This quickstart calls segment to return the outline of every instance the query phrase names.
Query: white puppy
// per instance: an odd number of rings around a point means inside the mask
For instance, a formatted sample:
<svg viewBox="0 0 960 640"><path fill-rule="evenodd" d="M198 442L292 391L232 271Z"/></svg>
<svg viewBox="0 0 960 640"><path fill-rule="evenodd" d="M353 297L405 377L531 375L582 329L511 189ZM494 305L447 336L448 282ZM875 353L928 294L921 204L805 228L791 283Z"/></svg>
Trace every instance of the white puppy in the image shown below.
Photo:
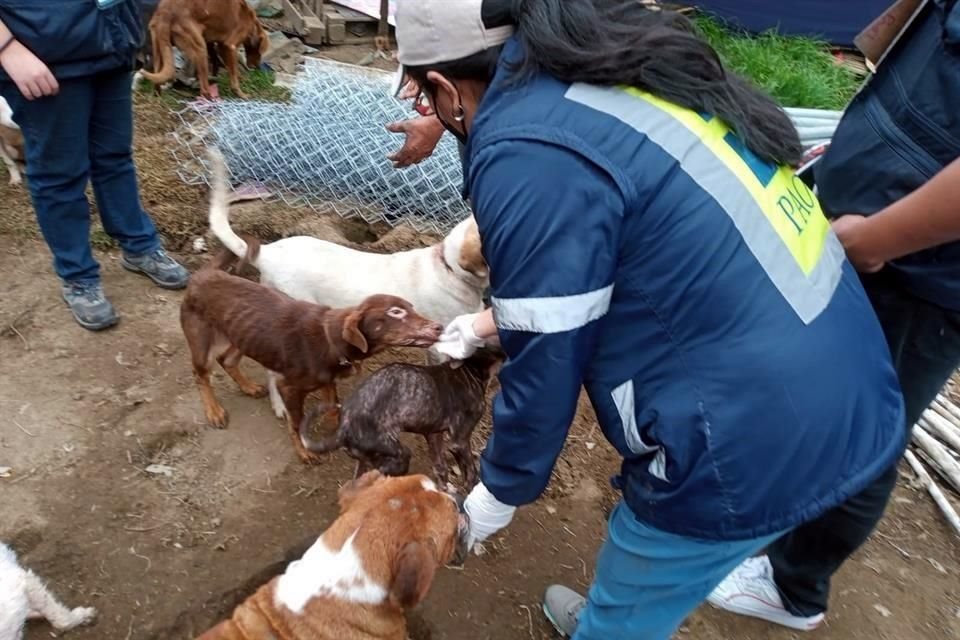
<svg viewBox="0 0 960 640"><path fill-rule="evenodd" d="M24 154L23 147L23 137L20 128L12 119L12 110L4 98L0 96L0 157L10 173L10 184L21 184L22 180L21 174L17 163L23 161Z"/></svg>
<svg viewBox="0 0 960 640"><path fill-rule="evenodd" d="M26 619L45 618L59 631L65 631L90 622L96 617L96 609L79 607L71 610L62 605L47 589L41 580L31 571L20 567L13 549L0 542L0 640L20 640L23 636L23 627Z"/></svg>
<svg viewBox="0 0 960 640"><path fill-rule="evenodd" d="M483 294L489 283L488 267L482 255L479 231L472 216L462 221L439 243L430 247L388 254L381 254L356 250L308 236L291 237L260 246L251 246L234 232L229 224L228 179L226 167L220 152L210 151L213 174L209 220L211 229L225 247L237 256L245 259L260 271L262 284L278 290L294 298L336 308L356 305L369 296L377 294L395 295L405 299L423 316L445 325L460 315L478 312L483 309ZM276 381L271 373L268 380L272 407L279 418L284 416L285 409L276 387Z"/></svg>

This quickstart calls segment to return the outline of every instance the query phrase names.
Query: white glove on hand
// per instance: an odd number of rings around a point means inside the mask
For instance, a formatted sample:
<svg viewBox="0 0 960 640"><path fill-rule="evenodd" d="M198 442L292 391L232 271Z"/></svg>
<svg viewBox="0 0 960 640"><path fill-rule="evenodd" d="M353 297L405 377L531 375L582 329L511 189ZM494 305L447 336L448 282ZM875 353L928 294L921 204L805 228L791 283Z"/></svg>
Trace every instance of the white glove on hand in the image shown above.
<svg viewBox="0 0 960 640"><path fill-rule="evenodd" d="M476 485L464 502L464 509L469 516L470 526L470 535L468 543L468 548L472 549L475 544L484 540L507 526L511 522L517 507L507 505L497 500L481 482Z"/></svg>
<svg viewBox="0 0 960 640"><path fill-rule="evenodd" d="M485 345L485 340L477 336L472 326L479 313L458 316L449 324L441 335L438 342L432 348L442 355L455 360L462 360L468 358L478 349Z"/></svg>

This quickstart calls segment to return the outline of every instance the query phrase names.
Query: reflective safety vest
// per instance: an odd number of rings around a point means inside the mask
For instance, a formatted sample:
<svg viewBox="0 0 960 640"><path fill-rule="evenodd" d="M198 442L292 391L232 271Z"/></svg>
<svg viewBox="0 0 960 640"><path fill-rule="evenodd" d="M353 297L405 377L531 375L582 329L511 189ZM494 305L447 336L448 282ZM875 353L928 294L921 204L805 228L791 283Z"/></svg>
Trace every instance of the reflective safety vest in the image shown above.
<svg viewBox="0 0 960 640"><path fill-rule="evenodd" d="M494 430L481 460L482 481L500 501L516 505L535 500L546 486L576 411L581 384L586 388L605 436L624 458L614 482L637 517L665 531L706 539L745 539L787 530L844 501L896 462L906 442L902 400L883 334L856 276L812 193L788 168L769 165L750 151L718 118L686 110L640 90L564 83L543 74L520 86L504 84L508 69L502 66L477 111L466 150L465 179L491 270L492 302L502 344L510 357L500 374L501 391L494 403ZM504 49L504 61L521 55L515 41Z"/></svg>

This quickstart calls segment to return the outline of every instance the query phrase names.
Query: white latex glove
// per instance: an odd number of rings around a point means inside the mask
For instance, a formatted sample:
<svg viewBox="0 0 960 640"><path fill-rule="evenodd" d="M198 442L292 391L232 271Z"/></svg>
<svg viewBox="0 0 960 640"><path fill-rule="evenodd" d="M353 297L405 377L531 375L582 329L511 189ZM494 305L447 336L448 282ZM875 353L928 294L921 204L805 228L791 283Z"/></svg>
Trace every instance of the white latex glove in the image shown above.
<svg viewBox="0 0 960 640"><path fill-rule="evenodd" d="M470 526L470 536L468 542L468 548L473 548L474 544L481 542L510 524L517 507L507 505L497 500L481 482L476 485L464 502L464 509L469 516Z"/></svg>
<svg viewBox="0 0 960 640"><path fill-rule="evenodd" d="M462 360L468 358L478 349L486 344L484 339L477 336L473 328L474 322L479 314L475 313L458 316L449 324L441 335L438 341L432 348L442 355L455 360Z"/></svg>

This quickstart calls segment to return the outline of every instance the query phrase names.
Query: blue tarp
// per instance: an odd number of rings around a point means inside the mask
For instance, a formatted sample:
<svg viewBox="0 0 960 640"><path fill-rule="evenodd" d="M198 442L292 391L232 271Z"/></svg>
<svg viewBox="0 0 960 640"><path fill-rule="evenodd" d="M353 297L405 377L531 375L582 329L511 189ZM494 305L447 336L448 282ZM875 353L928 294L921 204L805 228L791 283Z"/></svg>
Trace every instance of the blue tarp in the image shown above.
<svg viewBox="0 0 960 640"><path fill-rule="evenodd" d="M784 34L817 37L837 46L852 47L854 37L893 4L894 0L799 0L792 2L780 2L773 0L699 0L694 4L704 11L751 32L758 32L775 29Z"/></svg>

